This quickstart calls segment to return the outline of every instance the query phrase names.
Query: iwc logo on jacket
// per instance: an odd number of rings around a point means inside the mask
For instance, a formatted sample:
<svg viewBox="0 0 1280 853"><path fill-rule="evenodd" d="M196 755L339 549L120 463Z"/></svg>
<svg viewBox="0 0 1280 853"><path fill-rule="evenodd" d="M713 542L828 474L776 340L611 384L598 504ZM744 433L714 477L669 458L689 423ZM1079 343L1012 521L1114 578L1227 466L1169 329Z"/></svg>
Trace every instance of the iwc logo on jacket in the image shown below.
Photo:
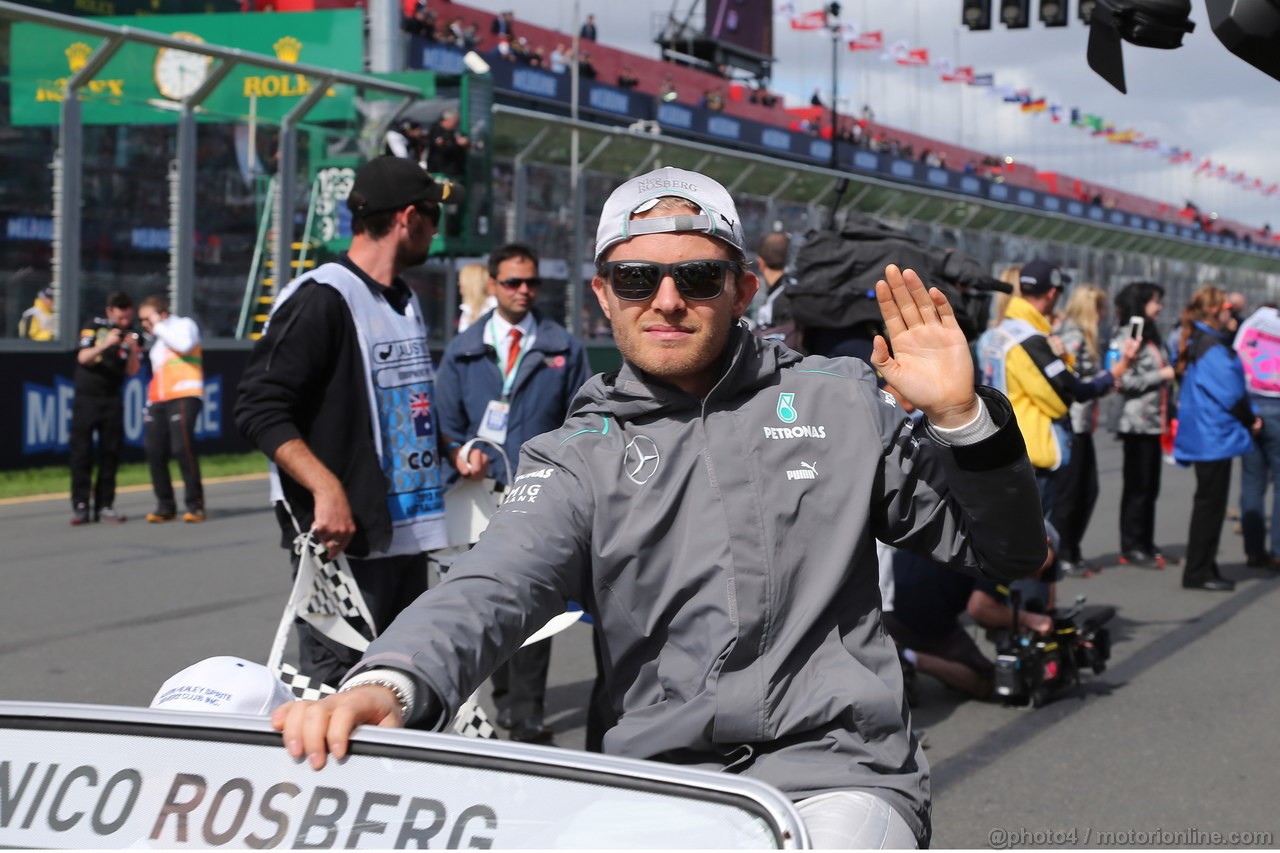
<svg viewBox="0 0 1280 853"><path fill-rule="evenodd" d="M643 435L636 435L626 446L623 464L626 475L635 484L642 485L652 478L657 471L660 463L660 453L656 444L651 438Z"/></svg>

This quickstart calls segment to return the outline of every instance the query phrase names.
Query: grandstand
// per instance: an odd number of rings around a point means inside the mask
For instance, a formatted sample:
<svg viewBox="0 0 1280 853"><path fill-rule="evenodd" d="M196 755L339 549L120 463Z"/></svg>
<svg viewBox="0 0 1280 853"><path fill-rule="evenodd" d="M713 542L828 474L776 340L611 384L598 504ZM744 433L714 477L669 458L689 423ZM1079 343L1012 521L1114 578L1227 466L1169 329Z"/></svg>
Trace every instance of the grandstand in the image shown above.
<svg viewBox="0 0 1280 853"><path fill-rule="evenodd" d="M863 120L854 143L851 124L834 133L823 110L802 117L762 87L596 43L588 45L596 77L583 81L576 125L571 120L569 75L497 57L491 14L462 4L445 3L430 34L403 35L409 67L466 77L462 51L445 30L455 17L473 27L490 68L494 107L470 117L472 135L492 140L474 177L493 178L493 213L475 224L489 239L522 239L534 244L548 261L544 305L554 311L575 301L584 308L567 312L569 323L607 343L607 328L581 289L570 288L573 247L594 231L594 212L617 179L660 162L700 168L720 177L740 196L751 239L780 222L797 235L825 220L837 177L852 181L844 205L896 221L933 242L962 249L993 267L1039 254L1059 258L1078 278L1112 286L1137 277L1161 280L1175 302L1205 279L1261 297L1277 288L1280 248L1269 235L1235 222L1188 221L1179 208L1062 174L1042 181L1033 166ZM117 286L140 294L162 288L173 276L175 248L168 236L173 211L167 165L177 149L177 129L162 117L128 125L86 124L82 186L86 211L112 211L113 217L85 215L81 240L81 305L92 306ZM249 117L234 112L201 117L190 289L193 313L229 348L245 333L238 319L246 275L261 252L265 192L276 163L276 116ZM0 217L6 221L0 256L12 279L0 307L0 348L38 346L9 339L34 293L52 281L53 176L47 166L58 145L58 127L5 124L0 137L7 162L18 164L0 177ZM306 180L329 154L372 150L367 120L353 110L350 115L308 123L299 139L297 178ZM450 333L455 297L451 286L458 250L418 270L415 280L433 314L433 345L442 345ZM516 19L517 35L545 57L572 37ZM570 197L572 138L580 141L583 195ZM294 0L270 4L276 10L356 5L353 0ZM13 113L16 81L0 86L0 110ZM308 16L300 12L260 19L248 30ZM634 89L614 86L624 67L639 80ZM11 63L7 22L1 59L7 80ZM306 192L301 192L296 217L306 219Z"/></svg>

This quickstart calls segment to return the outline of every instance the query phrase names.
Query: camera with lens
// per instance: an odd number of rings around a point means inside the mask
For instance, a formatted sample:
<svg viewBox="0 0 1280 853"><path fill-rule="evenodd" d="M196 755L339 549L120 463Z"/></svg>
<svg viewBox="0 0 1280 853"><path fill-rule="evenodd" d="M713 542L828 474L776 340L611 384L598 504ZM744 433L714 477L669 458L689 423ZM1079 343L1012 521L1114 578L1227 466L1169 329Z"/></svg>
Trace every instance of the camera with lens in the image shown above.
<svg viewBox="0 0 1280 853"><path fill-rule="evenodd" d="M1087 56L1089 66L1122 93L1126 90L1121 44L1125 42L1144 47L1171 49L1180 47L1184 37L1194 31L1196 25L1190 19L1192 0L1096 0L1089 15L1090 29ZM1280 0L1205 0L1210 26L1220 42L1231 52L1249 64L1276 79L1280 76Z"/></svg>
<svg viewBox="0 0 1280 853"><path fill-rule="evenodd" d="M1064 691L1079 684L1081 671L1089 670L1098 675L1105 670L1110 654L1110 634L1106 624L1115 614L1115 608L1107 606L1086 606L1084 596L1078 596L1072 607L1062 612L1052 612L1053 631L1045 637L1019 629L1020 592L1012 590L1009 601L1013 611L1012 630L998 639L995 675L995 691L1007 705L1042 706Z"/></svg>

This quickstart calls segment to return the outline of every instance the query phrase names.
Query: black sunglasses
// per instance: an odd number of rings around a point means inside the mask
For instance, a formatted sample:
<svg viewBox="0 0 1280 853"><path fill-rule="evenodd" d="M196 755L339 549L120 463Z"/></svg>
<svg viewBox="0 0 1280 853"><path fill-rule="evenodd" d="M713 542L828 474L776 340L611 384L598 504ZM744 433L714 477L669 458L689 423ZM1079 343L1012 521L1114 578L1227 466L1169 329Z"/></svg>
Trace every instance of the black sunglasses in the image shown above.
<svg viewBox="0 0 1280 853"><path fill-rule="evenodd" d="M743 266L735 261L719 259L700 259L669 263L629 260L607 262L600 266L600 273L610 284L618 298L627 301L646 301L655 295L663 279L668 276L672 277L680 294L687 299L702 301L714 299L723 292L727 270L741 276Z"/></svg>
<svg viewBox="0 0 1280 853"><path fill-rule="evenodd" d="M525 278L517 277L510 277L497 280L499 284L506 288L513 290L517 289L522 285L526 285L531 289L538 289L542 284L542 279L539 277L529 277Z"/></svg>
<svg viewBox="0 0 1280 853"><path fill-rule="evenodd" d="M438 227L441 216L441 209L439 205L428 202L418 202L413 205L414 209L421 215L428 219L432 223L433 227Z"/></svg>

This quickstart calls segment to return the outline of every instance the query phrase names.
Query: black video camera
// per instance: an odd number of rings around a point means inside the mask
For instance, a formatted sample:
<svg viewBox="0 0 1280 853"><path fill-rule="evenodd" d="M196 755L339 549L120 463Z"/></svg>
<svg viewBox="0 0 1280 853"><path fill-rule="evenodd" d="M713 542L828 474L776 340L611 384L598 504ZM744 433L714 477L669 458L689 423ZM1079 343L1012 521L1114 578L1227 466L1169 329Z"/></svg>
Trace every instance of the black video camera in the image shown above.
<svg viewBox="0 0 1280 853"><path fill-rule="evenodd" d="M1105 623L1115 616L1115 608L1107 606L1085 607L1085 597L1078 596L1073 606L1062 613L1051 613L1055 627L1049 636L1039 636L1019 629L1020 592L1013 590L1009 596L1013 613L1012 630L998 640L995 676L995 691L1007 705L1029 705L1039 708L1064 691L1079 684L1081 670L1089 669L1096 674L1103 672L1110 655L1110 635Z"/></svg>

